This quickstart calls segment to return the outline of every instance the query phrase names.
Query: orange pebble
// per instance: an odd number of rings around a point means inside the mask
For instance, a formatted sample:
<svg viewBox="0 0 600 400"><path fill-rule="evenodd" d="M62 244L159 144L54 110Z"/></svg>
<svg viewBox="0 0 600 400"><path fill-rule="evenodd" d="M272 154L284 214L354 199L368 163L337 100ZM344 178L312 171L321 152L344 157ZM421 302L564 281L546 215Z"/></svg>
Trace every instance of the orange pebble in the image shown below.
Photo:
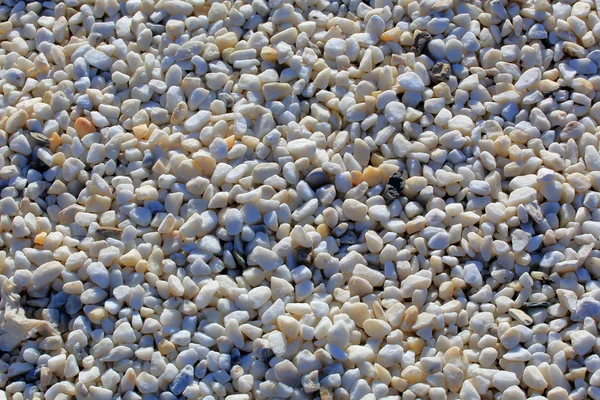
<svg viewBox="0 0 600 400"><path fill-rule="evenodd" d="M382 183L382 176L381 171L377 168L370 166L368 166L364 171L362 175L363 175L363 180L371 187L375 186L381 183Z"/></svg>
<svg viewBox="0 0 600 400"><path fill-rule="evenodd" d="M232 136L229 136L224 139L228 146L228 149L231 149L233 146L235 142L235 136L231 135Z"/></svg>
<svg viewBox="0 0 600 400"><path fill-rule="evenodd" d="M353 186L355 186L359 184L363 181L363 177L361 172L356 170L351 172L351 181Z"/></svg>
<svg viewBox="0 0 600 400"><path fill-rule="evenodd" d="M49 141L48 148L53 152L55 152L61 144L61 138L59 134L55 132L49 137Z"/></svg>
<svg viewBox="0 0 600 400"><path fill-rule="evenodd" d="M79 117L75 122L74 127L79 137L82 138L88 134L95 132L96 132L96 128L93 124L92 122L85 118L81 117Z"/></svg>
<svg viewBox="0 0 600 400"><path fill-rule="evenodd" d="M43 245L47 236L47 234L46 232L42 232L38 234L37 234L34 240L34 243L38 245Z"/></svg>

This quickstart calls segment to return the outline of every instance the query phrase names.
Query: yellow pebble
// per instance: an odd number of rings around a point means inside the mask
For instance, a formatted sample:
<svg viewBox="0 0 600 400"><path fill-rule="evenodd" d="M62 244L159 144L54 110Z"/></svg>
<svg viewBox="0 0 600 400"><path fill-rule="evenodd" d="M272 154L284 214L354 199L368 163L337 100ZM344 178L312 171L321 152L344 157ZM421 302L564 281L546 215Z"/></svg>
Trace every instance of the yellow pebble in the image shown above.
<svg viewBox="0 0 600 400"><path fill-rule="evenodd" d="M231 149L233 146L235 142L235 136L231 135L232 136L229 136L224 139L228 146L228 149Z"/></svg>
<svg viewBox="0 0 600 400"><path fill-rule="evenodd" d="M42 232L38 234L37 234L34 240L34 243L38 245L43 245L47 234L46 232Z"/></svg>
<svg viewBox="0 0 600 400"><path fill-rule="evenodd" d="M322 238L326 238L326 237L330 236L331 232L329 227L324 223L318 226L316 230Z"/></svg>
<svg viewBox="0 0 600 400"><path fill-rule="evenodd" d="M174 351L175 350L175 346L169 341L165 339L164 339L157 345L158 349L162 355L166 355Z"/></svg>
<svg viewBox="0 0 600 400"><path fill-rule="evenodd" d="M101 324L103 320L103 319L107 317L107 312L105 309L101 308L96 308L94 309L88 313L88 317L90 321L91 322L95 324Z"/></svg>
<svg viewBox="0 0 600 400"><path fill-rule="evenodd" d="M363 181L363 177L361 172L359 171L352 171L351 174L351 182L353 186L355 186L359 184Z"/></svg>
<svg viewBox="0 0 600 400"><path fill-rule="evenodd" d="M363 180L371 187L375 186L381 183L382 183L382 176L381 171L377 168L370 166L368 166L363 172Z"/></svg>

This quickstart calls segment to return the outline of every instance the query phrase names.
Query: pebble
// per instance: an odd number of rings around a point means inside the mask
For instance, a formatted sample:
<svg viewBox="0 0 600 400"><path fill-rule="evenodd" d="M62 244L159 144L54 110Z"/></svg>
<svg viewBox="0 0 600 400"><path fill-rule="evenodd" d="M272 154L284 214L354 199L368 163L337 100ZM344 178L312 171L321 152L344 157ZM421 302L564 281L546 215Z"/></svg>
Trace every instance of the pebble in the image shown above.
<svg viewBox="0 0 600 400"><path fill-rule="evenodd" d="M382 195L388 204L399 198L403 189L405 188L405 182L400 172L394 172L390 177L387 182Z"/></svg>
<svg viewBox="0 0 600 400"><path fill-rule="evenodd" d="M263 247L258 246L252 251L248 257L247 261L248 265L256 265L260 267L267 272L271 271L283 264L283 260L272 251Z"/></svg>
<svg viewBox="0 0 600 400"><path fill-rule="evenodd" d="M428 43L432 40L432 36L430 33L426 32L419 32L419 33L415 35L414 42L410 50L415 53L416 57L422 54L423 50L427 47Z"/></svg>
<svg viewBox="0 0 600 400"><path fill-rule="evenodd" d="M526 385L534 390L541 391L548 387L548 382L544 376L536 366L527 366L523 372L523 381Z"/></svg>
<svg viewBox="0 0 600 400"><path fill-rule="evenodd" d="M342 207L345 216L354 221L359 221L363 220L366 216L369 209L366 205L356 200L352 199L348 199L343 202Z"/></svg>
<svg viewBox="0 0 600 400"><path fill-rule="evenodd" d="M95 49L90 49L84 53L84 59L90 66L95 67L101 70L109 70L113 62L109 56L102 52Z"/></svg>
<svg viewBox="0 0 600 400"><path fill-rule="evenodd" d="M147 393L155 393L158 389L158 382L157 378L145 372L143 372L136 376L136 386L139 391L144 394Z"/></svg>
<svg viewBox="0 0 600 400"><path fill-rule="evenodd" d="M539 68L532 68L525 71L519 78L515 85L515 89L521 91L526 90L530 88L541 80L542 74Z"/></svg>
<svg viewBox="0 0 600 400"><path fill-rule="evenodd" d="M406 72L398 77L398 83L401 87L407 91L422 92L425 88L424 84L420 77L416 73L412 72Z"/></svg>
<svg viewBox="0 0 600 400"><path fill-rule="evenodd" d="M398 102L390 102L385 106L384 114L386 118L390 124L396 124L401 123L405 120L406 116L406 108L402 103Z"/></svg>
<svg viewBox="0 0 600 400"><path fill-rule="evenodd" d="M110 283L110 279L109 272L103 264L99 262L95 262L90 264L87 268L87 273L92 281L101 288L105 289L109 287Z"/></svg>
<svg viewBox="0 0 600 400"><path fill-rule="evenodd" d="M580 355L584 355L591 350L596 343L596 337L590 333L584 330L572 332L570 336L571 344L576 354Z"/></svg>
<svg viewBox="0 0 600 400"><path fill-rule="evenodd" d="M54 281L57 277L61 275L65 268L60 262L56 261L50 261L43 264L34 270L31 276L31 284L37 286L41 286L46 285Z"/></svg>
<svg viewBox="0 0 600 400"><path fill-rule="evenodd" d="M430 72L430 75L433 82L437 84L442 82L446 82L450 79L451 69L450 64L441 61L434 64Z"/></svg>
<svg viewBox="0 0 600 400"><path fill-rule="evenodd" d="M494 387L501 391L504 391L510 387L514 385L519 385L519 380L515 373L507 371L497 371L493 376L491 382Z"/></svg>
<svg viewBox="0 0 600 400"><path fill-rule="evenodd" d="M597 327L600 314L598 247L600 232L600 154L598 144L598 5L593 2L461 2L426 0L398 2L277 1L223 2L168 0L160 2L75 1L54 4L9 1L2 7L0 77L5 89L0 94L0 307L0 384L10 399L99 398L245 400L258 398L383 399L600 399Z"/></svg>

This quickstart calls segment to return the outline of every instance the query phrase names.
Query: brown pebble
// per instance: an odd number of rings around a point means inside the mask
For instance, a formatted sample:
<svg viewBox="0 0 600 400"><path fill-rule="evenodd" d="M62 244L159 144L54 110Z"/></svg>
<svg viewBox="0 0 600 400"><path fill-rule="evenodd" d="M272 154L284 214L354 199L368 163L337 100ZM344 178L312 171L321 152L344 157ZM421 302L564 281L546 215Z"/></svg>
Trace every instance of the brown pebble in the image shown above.
<svg viewBox="0 0 600 400"><path fill-rule="evenodd" d="M437 62L432 68L430 74L432 80L435 84L448 81L450 76L450 64L443 62Z"/></svg>

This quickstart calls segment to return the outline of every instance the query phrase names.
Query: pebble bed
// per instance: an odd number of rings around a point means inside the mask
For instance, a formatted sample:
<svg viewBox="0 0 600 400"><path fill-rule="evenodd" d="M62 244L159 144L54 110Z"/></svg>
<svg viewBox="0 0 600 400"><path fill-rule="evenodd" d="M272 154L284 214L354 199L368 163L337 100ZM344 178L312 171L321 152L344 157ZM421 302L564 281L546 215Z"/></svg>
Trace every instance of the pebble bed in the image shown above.
<svg viewBox="0 0 600 400"><path fill-rule="evenodd" d="M600 399L600 208L600 62L598 1L318 0L112 0L1 1L0 10L0 400L305 399L338 400L420 399L571 400Z"/></svg>

